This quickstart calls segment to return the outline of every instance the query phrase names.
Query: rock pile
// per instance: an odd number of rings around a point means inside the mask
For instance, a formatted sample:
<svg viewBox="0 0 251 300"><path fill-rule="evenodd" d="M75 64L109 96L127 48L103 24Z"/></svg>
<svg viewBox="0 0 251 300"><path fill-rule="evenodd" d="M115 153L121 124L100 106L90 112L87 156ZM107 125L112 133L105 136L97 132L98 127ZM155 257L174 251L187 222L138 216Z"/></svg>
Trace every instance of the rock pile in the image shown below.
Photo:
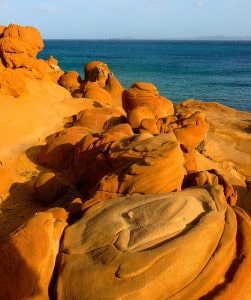
<svg viewBox="0 0 251 300"><path fill-rule="evenodd" d="M32 201L38 207L37 213L20 227L2 240L0 244L0 298L4 300L25 299L117 299L230 299L241 300L251 298L251 244L250 240L251 228L250 216L239 206L250 208L250 193L245 183L250 179L250 114L235 111L217 104L207 104L192 100L177 104L159 94L157 87L150 83L136 82L126 91L105 63L98 61L88 63L84 68L84 81L76 71L64 72L59 68L56 58L50 57L45 61L35 58L44 45L39 32L35 28L12 25L7 27L0 27L0 100L9 110L4 110L3 118L13 131L17 148L26 143L28 136L41 137L41 128L46 126L50 118L56 125L40 147L35 160L36 171L26 186L33 188ZM0 164L0 193L4 194L19 175ZM13 121L12 108L19 105L24 114L17 119L19 126ZM43 102L33 96L46 95ZM33 112L32 116L24 110L26 106ZM54 108L52 115L48 111L48 107ZM0 133L5 129L1 122ZM231 142L231 136L236 138L236 142ZM232 128L231 135L225 128ZM226 150L229 141L231 146Z"/></svg>

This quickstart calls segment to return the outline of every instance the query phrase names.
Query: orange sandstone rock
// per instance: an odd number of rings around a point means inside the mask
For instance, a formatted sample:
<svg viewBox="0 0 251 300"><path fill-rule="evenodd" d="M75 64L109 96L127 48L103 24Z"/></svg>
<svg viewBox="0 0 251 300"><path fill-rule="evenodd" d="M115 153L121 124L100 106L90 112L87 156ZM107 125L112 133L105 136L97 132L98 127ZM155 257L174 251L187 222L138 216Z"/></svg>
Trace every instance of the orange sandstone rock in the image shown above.
<svg viewBox="0 0 251 300"><path fill-rule="evenodd" d="M0 56L2 57L6 67L12 68L25 67L23 66L29 67L35 63L35 59L39 51L43 50L43 41L39 31L36 28L28 26L24 27L17 25L11 24L3 31L3 36L0 40Z"/></svg>
<svg viewBox="0 0 251 300"><path fill-rule="evenodd" d="M26 84L23 78L23 74L17 69L16 70L8 69L8 68L0 72L0 94L12 96L16 99L22 95L28 94L28 89Z"/></svg>
<svg viewBox="0 0 251 300"><path fill-rule="evenodd" d="M127 120L135 132L136 132L139 130L141 123L143 119L151 119L155 120L155 116L149 106L145 105L139 105L137 106L128 112L127 116Z"/></svg>
<svg viewBox="0 0 251 300"><path fill-rule="evenodd" d="M122 96L123 88L118 79L115 77L106 64L100 61L91 61L85 65L84 71L85 75L84 86L84 90L83 97L101 100L101 102L110 105L114 107L122 107L122 99L121 101Z"/></svg>
<svg viewBox="0 0 251 300"><path fill-rule="evenodd" d="M34 186L35 196L38 201L44 205L48 205L52 203L62 196L64 194L68 187L65 181L61 178L57 176L53 173L42 173L37 179L34 184Z"/></svg>
<svg viewBox="0 0 251 300"><path fill-rule="evenodd" d="M110 94L105 89L101 87L95 82L89 82L85 85L84 90L82 95L84 98L88 98L99 101L101 103L106 106L112 106L112 98Z"/></svg>
<svg viewBox="0 0 251 300"><path fill-rule="evenodd" d="M52 213L42 213L40 212L33 217L25 224L7 238L0 246L0 294L2 299L14 300L19 299L49 299L49 287L53 275L54 267L59 248L59 243L63 230L67 224L61 220L54 219Z"/></svg>
<svg viewBox="0 0 251 300"><path fill-rule="evenodd" d="M176 136L178 140L183 147L185 151L190 152L194 149L202 142L204 137L208 130L209 126L208 122L205 117L205 114L200 112L196 112L192 114L191 112L185 112L185 114L179 115L178 116L178 124L181 126L174 129L174 133Z"/></svg>
<svg viewBox="0 0 251 300"><path fill-rule="evenodd" d="M158 119L174 113L174 110L172 102L164 97L160 96L156 86L150 83L142 82L135 82L129 89L124 91L122 95L122 101L123 107L127 113L131 110L139 105L149 105L150 109L152 110L154 114L156 119Z"/></svg>
<svg viewBox="0 0 251 300"><path fill-rule="evenodd" d="M59 298L68 298L73 297L95 299L97 294L103 299L198 299L209 294L215 289L220 290L222 281L228 283L228 273L236 256L236 234L238 225L234 211L226 203L222 188L218 186L208 186L208 189L189 189L181 192L152 195L123 197L96 204L89 208L78 222L67 228L61 246L57 268L58 276L55 291ZM242 291L249 287L244 282ZM250 223L246 229L251 228ZM100 228L106 228L101 232Z"/></svg>
<svg viewBox="0 0 251 300"><path fill-rule="evenodd" d="M75 144L81 140L84 136L90 134L91 130L85 127L79 126L74 126L68 128L49 137L46 145L42 147L39 153L38 157L38 161L41 165L45 165L46 167L55 168L62 168L67 166L67 160L69 156L71 151L73 151Z"/></svg>
<svg viewBox="0 0 251 300"><path fill-rule="evenodd" d="M77 118L75 122L75 125L82 126L92 129L93 131L100 132L110 128L111 127L118 124L123 123L125 122L125 118L124 114L120 110L113 108L103 107L99 107L101 108L92 108L85 110L80 111L77 115Z"/></svg>
<svg viewBox="0 0 251 300"><path fill-rule="evenodd" d="M59 84L65 88L72 94L78 90L80 90L80 88L82 81L81 77L78 72L74 71L69 71L65 73L59 78Z"/></svg>

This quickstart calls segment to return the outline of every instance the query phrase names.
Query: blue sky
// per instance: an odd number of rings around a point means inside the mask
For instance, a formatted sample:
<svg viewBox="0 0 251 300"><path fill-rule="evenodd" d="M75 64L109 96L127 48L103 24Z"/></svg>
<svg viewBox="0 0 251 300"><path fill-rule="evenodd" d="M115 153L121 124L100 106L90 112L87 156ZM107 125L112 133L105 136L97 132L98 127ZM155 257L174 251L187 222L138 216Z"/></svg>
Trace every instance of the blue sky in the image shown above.
<svg viewBox="0 0 251 300"><path fill-rule="evenodd" d="M53 0L49 1L31 0L0 0L0 21L1 25L7 25L11 23L18 24L25 26L29 25L34 26L39 30L44 38L91 38L95 39L112 37L117 38L123 38L127 37L147 39L158 39L187 38L203 36L216 36L220 35L231 36L251 36L251 0L69 0Z"/></svg>

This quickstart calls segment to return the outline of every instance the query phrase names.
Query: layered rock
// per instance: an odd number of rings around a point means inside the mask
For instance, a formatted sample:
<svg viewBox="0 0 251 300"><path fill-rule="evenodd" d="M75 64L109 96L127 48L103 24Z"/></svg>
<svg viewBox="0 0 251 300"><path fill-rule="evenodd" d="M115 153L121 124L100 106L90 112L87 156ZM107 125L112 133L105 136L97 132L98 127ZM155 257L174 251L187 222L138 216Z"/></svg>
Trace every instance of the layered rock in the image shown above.
<svg viewBox="0 0 251 300"><path fill-rule="evenodd" d="M251 256L246 252L251 246L246 233L251 231L250 220L242 211L236 215L235 210L227 206L222 188L216 185L198 189L190 189L179 192L159 195L127 197L115 199L92 206L85 214L82 219L66 229L60 252L57 269L58 275L56 286L56 293L59 299L95 299L98 295L103 299L198 299L204 296L206 300L218 295L219 300L229 296L229 291L234 291L235 299L248 299L251 290L248 281L239 282L243 268L247 269ZM244 237L243 241L239 244L239 237ZM239 258L245 253L245 261Z"/></svg>
<svg viewBox="0 0 251 300"><path fill-rule="evenodd" d="M123 91L122 101L123 107L127 113L136 107L140 105L144 105L149 106L152 110L154 114L156 119L170 115L174 114L174 110L172 102L168 99L162 96L160 96L156 86L151 83L143 82L135 82L128 90Z"/></svg>

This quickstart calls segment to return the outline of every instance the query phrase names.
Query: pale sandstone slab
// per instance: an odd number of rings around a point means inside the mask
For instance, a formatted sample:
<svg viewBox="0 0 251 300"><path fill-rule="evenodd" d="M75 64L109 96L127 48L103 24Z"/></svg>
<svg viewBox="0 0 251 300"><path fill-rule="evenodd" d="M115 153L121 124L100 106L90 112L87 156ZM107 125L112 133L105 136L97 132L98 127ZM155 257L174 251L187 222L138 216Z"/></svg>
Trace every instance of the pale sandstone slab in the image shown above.
<svg viewBox="0 0 251 300"><path fill-rule="evenodd" d="M237 227L235 215L231 208L227 208L221 186L211 187L207 189L191 189L180 192L159 195L118 198L95 205L88 210L81 220L66 229L59 258L56 292L58 299L130 299L198 299L197 296L203 296L222 281L235 255L235 239ZM190 298L176 297L188 284L192 285ZM203 285L199 290L193 291L194 283L196 281ZM195 283L197 290L199 285Z"/></svg>

